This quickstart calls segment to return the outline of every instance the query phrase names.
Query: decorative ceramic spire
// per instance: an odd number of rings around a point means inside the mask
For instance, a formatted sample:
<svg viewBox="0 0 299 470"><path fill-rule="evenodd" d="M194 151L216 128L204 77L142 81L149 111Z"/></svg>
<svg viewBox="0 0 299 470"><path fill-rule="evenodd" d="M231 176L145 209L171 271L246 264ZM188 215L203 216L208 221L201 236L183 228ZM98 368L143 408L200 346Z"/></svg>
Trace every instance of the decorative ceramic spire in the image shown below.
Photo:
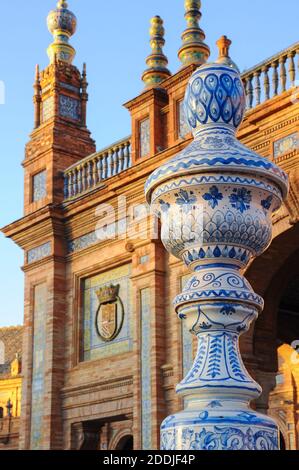
<svg viewBox="0 0 299 470"><path fill-rule="evenodd" d="M201 65L207 61L210 55L210 50L208 45L204 43L205 38L205 34L199 26L199 21L202 15L200 10L201 6L201 0L185 0L185 9L186 11L185 16L187 23L187 29L183 32L182 37L183 43L178 53L179 60L182 62L183 67L187 66L191 64Z"/></svg>
<svg viewBox="0 0 299 470"><path fill-rule="evenodd" d="M170 71L167 68L168 61L167 57L163 54L163 47L165 43L164 35L165 31L163 25L163 21L160 16L156 16L151 19L150 38L151 36L150 42L152 53L148 57L146 61L148 68L142 75L142 79L145 84L146 89L153 87L157 87L161 82L171 75Z"/></svg>
<svg viewBox="0 0 299 470"><path fill-rule="evenodd" d="M47 20L48 29L54 38L54 42L49 47L47 52L51 63L55 63L56 59L71 64L76 54L75 49L68 43L71 36L75 34L77 25L76 17L68 8L68 3L64 0L59 0L57 4L57 8L49 13Z"/></svg>
<svg viewBox="0 0 299 470"><path fill-rule="evenodd" d="M234 63L230 57L229 50L232 43L233 42L224 35L218 40L216 44L217 44L219 51L219 56L216 62L230 67L235 69L239 71L238 66Z"/></svg>
<svg viewBox="0 0 299 470"><path fill-rule="evenodd" d="M260 255L269 247L272 239L272 214L280 208L288 193L288 177L282 169L237 141L236 133L245 115L246 103L245 92L240 74L228 59L230 41L226 38L220 38L220 62L202 65L194 72L189 81L184 102L186 118L195 140L172 159L155 170L148 180L145 187L146 197L153 210L161 219L161 239L166 249L173 255L183 261L191 273L182 293L177 296L174 303L178 317L186 323L187 329L198 339L198 352L190 371L177 387L177 392L184 398L185 410L167 418L161 426L161 450L277 450L279 446L279 428L272 418L258 413L250 407L250 402L260 396L261 388L248 373L241 357L238 340L249 328L263 310L264 302L243 275L251 260Z"/></svg>

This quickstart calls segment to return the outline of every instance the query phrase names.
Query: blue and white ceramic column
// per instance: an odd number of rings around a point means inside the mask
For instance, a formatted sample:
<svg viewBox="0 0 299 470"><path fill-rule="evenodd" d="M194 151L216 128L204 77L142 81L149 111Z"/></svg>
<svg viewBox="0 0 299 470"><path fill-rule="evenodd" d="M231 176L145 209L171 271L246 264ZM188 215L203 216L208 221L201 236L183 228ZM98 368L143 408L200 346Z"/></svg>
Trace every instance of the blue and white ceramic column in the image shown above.
<svg viewBox="0 0 299 470"><path fill-rule="evenodd" d="M276 423L268 417L257 413L250 408L250 402L261 394L261 388L246 371L239 351L239 337L248 330L251 324L263 310L263 300L255 293L243 274L250 260L262 254L272 241L272 213L279 209L288 191L288 178L280 168L241 144L236 137L236 132L243 119L245 111L245 94L238 68L229 57L230 40L223 36L218 43L220 55L215 63L206 64L195 71L189 82L185 98L186 117L194 135L194 141L173 159L160 167L150 176L146 184L146 194L148 202L161 219L163 243L168 251L185 262L194 274L183 291L175 300L175 306L178 316L187 323L190 332L198 337L198 352L191 370L177 388L177 392L185 398L185 410L166 419L162 425L161 434L161 449L169 450L278 450L278 429Z"/></svg>

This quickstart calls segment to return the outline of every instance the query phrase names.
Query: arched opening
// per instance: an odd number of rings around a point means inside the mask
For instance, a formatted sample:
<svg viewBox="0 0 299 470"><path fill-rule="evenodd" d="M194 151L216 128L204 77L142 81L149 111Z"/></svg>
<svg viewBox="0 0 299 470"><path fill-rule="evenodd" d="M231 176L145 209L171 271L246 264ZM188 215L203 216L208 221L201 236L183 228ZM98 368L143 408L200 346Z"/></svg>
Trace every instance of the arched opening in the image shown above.
<svg viewBox="0 0 299 470"><path fill-rule="evenodd" d="M0 419L3 419L4 415L4 412L3 407L0 407Z"/></svg>
<svg viewBox="0 0 299 470"><path fill-rule="evenodd" d="M125 450L127 451L134 450L133 441L133 436L129 435L127 436L123 436L118 443L115 450Z"/></svg>
<svg viewBox="0 0 299 470"><path fill-rule="evenodd" d="M268 257L268 263L264 263L262 272L272 270L272 277L264 294L265 302L265 310L255 325L254 336L254 356L257 362L256 377L263 389L263 393L256 403L256 407L260 412L269 414L279 423L281 430L280 442L282 450L295 450L299 445L297 408L299 404L298 396L299 384L299 265L299 251L295 250L275 272L275 265L272 258Z"/></svg>

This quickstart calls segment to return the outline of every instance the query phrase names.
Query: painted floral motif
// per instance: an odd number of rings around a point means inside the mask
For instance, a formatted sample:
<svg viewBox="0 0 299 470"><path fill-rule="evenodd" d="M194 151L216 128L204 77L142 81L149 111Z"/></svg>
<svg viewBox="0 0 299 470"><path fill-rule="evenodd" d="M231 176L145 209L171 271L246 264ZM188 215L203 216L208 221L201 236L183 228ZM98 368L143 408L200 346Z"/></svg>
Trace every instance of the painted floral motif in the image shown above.
<svg viewBox="0 0 299 470"><path fill-rule="evenodd" d="M180 189L179 193L175 194L176 200L176 204L182 208L183 212L187 213L191 211L192 207L196 202L196 198L193 191L189 191L191 192L189 194L186 190Z"/></svg>
<svg viewBox="0 0 299 470"><path fill-rule="evenodd" d="M252 200L251 191L250 191L245 188L240 188L236 189L236 187L230 197L230 202L232 206L232 207L236 209L242 213L246 212L245 211L250 209L250 204Z"/></svg>
<svg viewBox="0 0 299 470"><path fill-rule="evenodd" d="M226 305L224 305L220 311L220 313L222 313L224 315L230 316L236 313L236 312L235 308L228 304Z"/></svg>
<svg viewBox="0 0 299 470"><path fill-rule="evenodd" d="M159 199L160 207L161 205L161 210L163 213L167 213L170 208L170 204L161 199L160 201Z"/></svg>
<svg viewBox="0 0 299 470"><path fill-rule="evenodd" d="M266 212L270 209L272 204L273 198L273 196L271 195L266 198L266 199L261 201L261 205Z"/></svg>
<svg viewBox="0 0 299 470"><path fill-rule="evenodd" d="M200 431L196 432L196 430L189 428L184 429L182 435L182 450L196 450L207 451L216 450L221 451L276 450L278 447L277 436L274 431L258 430L257 428L251 427L244 431L235 427L222 427L216 426L213 428L204 428ZM176 429L170 429L162 432L161 450L173 450L178 449L177 444L178 437Z"/></svg>
<svg viewBox="0 0 299 470"><path fill-rule="evenodd" d="M210 207L212 207L212 209L214 209L218 206L219 200L220 202L223 198L223 195L216 186L212 186L209 190L209 192L203 195L203 199L209 203Z"/></svg>

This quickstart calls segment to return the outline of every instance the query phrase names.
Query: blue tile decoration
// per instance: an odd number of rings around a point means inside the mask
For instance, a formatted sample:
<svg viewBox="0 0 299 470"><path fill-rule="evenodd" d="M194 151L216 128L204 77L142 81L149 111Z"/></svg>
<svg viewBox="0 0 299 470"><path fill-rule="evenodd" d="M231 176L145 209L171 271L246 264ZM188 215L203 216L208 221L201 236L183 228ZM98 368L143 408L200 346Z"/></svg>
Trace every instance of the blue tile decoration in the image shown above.
<svg viewBox="0 0 299 470"><path fill-rule="evenodd" d="M55 107L54 102L55 104L54 97L55 96L51 96L42 102L42 121L45 122L50 119L54 116Z"/></svg>
<svg viewBox="0 0 299 470"><path fill-rule="evenodd" d="M140 157L142 158L148 156L150 152L150 119L148 118L140 122Z"/></svg>
<svg viewBox="0 0 299 470"><path fill-rule="evenodd" d="M97 237L97 233L95 229L95 231L89 233L75 239L68 241L68 253L74 253L82 250L101 242L101 240ZM127 225L127 218L122 218L117 223L117 230L120 235L126 233ZM109 231L113 232L115 228L115 224L114 223L108 224L106 229L109 234Z"/></svg>
<svg viewBox="0 0 299 470"><path fill-rule="evenodd" d="M45 282L44 284L37 285L34 290L34 313L33 328L34 332L33 341L33 359L32 382L31 433L31 443L30 448L33 450L40 450L42 445L43 429L44 401L45 375L45 367L46 329L47 299L47 286Z"/></svg>
<svg viewBox="0 0 299 470"><path fill-rule="evenodd" d="M62 117L74 120L80 120L81 116L81 108L80 101L77 99L61 94L59 97L59 115Z"/></svg>
<svg viewBox="0 0 299 470"><path fill-rule="evenodd" d="M131 265L126 265L121 267L111 270L83 281L83 303L84 307L83 322L83 331L84 343L83 360L86 361L101 359L115 355L126 353L132 350L133 345L132 320L132 309L131 286L130 276L131 274ZM110 342L103 341L99 335L96 328L96 316L99 305L99 301L96 292L102 287L112 285L120 285L119 291L119 295L124 307L124 320L123 325L119 334L115 339Z"/></svg>
<svg viewBox="0 0 299 470"><path fill-rule="evenodd" d="M183 139L191 132L187 122L186 120L185 113L184 100L180 100L177 105L178 107L178 112L177 110L178 116L178 133L179 137Z"/></svg>
<svg viewBox="0 0 299 470"><path fill-rule="evenodd" d="M296 132L289 135L274 142L274 157L277 158L287 153L289 153L297 149L299 149L299 139L298 132Z"/></svg>
<svg viewBox="0 0 299 470"><path fill-rule="evenodd" d="M48 242L44 244L32 249L27 252L27 260L28 264L30 264L45 258L51 254L51 242Z"/></svg>
<svg viewBox="0 0 299 470"><path fill-rule="evenodd" d="M145 288L140 291L141 317L141 407L142 429L142 450L152 450L152 437L151 414L151 335L150 292L150 288Z"/></svg>
<svg viewBox="0 0 299 470"><path fill-rule="evenodd" d="M73 86L73 85L62 82L59 83L62 88L72 91L75 93L80 94L80 89L77 87Z"/></svg>
<svg viewBox="0 0 299 470"><path fill-rule="evenodd" d="M32 202L37 202L43 199L47 196L47 192L46 185L47 174L46 170L43 170L32 177Z"/></svg>
<svg viewBox="0 0 299 470"><path fill-rule="evenodd" d="M193 347L193 338L189 331L187 327L186 322L181 322L182 340L182 356L183 376L185 377L189 370L190 370L194 360ZM181 277L181 291L185 285L190 279L190 274Z"/></svg>
<svg viewBox="0 0 299 470"><path fill-rule="evenodd" d="M87 248L99 242L98 241L95 230L92 232L77 238L68 242L68 251L69 253L73 253Z"/></svg>

